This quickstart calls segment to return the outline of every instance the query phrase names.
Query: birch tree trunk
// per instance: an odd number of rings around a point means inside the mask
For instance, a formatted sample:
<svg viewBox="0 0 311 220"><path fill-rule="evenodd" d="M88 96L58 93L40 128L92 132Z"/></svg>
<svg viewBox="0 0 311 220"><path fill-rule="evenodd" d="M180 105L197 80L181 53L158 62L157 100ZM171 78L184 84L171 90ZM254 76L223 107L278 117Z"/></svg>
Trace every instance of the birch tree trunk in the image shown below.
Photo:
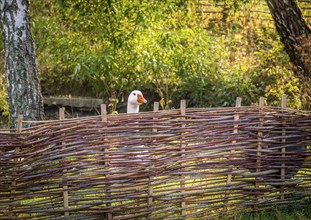
<svg viewBox="0 0 311 220"><path fill-rule="evenodd" d="M29 0L1 0L0 2L1 22L3 34L3 42L5 53L5 67L8 89L8 96L10 108L10 123L12 128L16 127L17 118L19 114L23 115L25 120L38 120L42 119L44 114L43 103L37 69L33 38L32 37L30 27Z"/></svg>
<svg viewBox="0 0 311 220"><path fill-rule="evenodd" d="M296 0L266 0L275 23L276 28L280 36L285 49L289 56L291 61L297 68L299 72L306 76L311 77L311 38L311 30L306 21L303 17Z"/></svg>

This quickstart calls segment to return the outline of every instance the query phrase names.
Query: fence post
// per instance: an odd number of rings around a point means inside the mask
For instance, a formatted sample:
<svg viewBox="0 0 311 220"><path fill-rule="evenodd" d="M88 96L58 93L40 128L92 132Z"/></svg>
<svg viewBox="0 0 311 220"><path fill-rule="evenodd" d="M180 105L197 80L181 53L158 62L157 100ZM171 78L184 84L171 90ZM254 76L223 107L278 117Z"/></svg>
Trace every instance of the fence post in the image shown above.
<svg viewBox="0 0 311 220"><path fill-rule="evenodd" d="M15 197L15 189L17 185L17 184L16 180L13 180L11 184L11 192L10 199L12 203L14 203ZM22 132L22 129L23 115L18 115L17 125L16 129L16 133L18 134ZM16 176L17 174L16 172L19 160L20 159L16 157L13 159L14 163L13 172L13 176ZM11 205L9 209L9 217L12 218L14 217L13 212L14 214L14 205ZM15 154L19 154L20 152L20 147L18 146L16 147L15 148Z"/></svg>
<svg viewBox="0 0 311 220"><path fill-rule="evenodd" d="M101 118L102 122L107 122L107 109L106 104L102 104L100 105L101 113ZM105 161L104 164L108 172L109 170L109 150L110 149L106 148L104 150L104 156L105 154L104 161ZM111 193L109 188L109 184L107 182L106 185L107 189L105 191L107 199L109 198L109 201L111 198ZM111 220L112 218L112 214L109 210L106 214L106 216L107 220ZM106 206L110 208L111 206L111 202L107 202L106 205ZM105 142L107 142L107 139L104 139ZM107 177L110 175L108 174L105 176Z"/></svg>
<svg viewBox="0 0 311 220"><path fill-rule="evenodd" d="M100 105L101 113L101 119L103 122L107 122L107 111L106 104L102 104Z"/></svg>
<svg viewBox="0 0 311 220"><path fill-rule="evenodd" d="M237 134L238 132L238 126L237 122L240 118L240 117L239 113L235 113L234 118L233 134ZM226 183L227 187L230 187L232 180L232 173L233 165L229 165L229 172L227 175L227 179ZM224 200L224 212L227 212L228 210L229 196L230 190L226 190ZM237 97L236 99L236 103L235 107L238 108L242 107L241 106L241 101L242 101L241 97ZM231 159L230 158L233 154L234 156L235 150L231 149L230 152L229 158L227 159ZM233 140L232 143L233 145L236 144L236 140Z"/></svg>
<svg viewBox="0 0 311 220"><path fill-rule="evenodd" d="M286 146L285 148L283 144L285 144L286 140L285 138L282 138L281 158L282 163L281 164L281 178L282 184L285 179L285 173L286 169L285 164L285 160ZM283 94L282 97L281 105L282 109L285 109L286 107L286 98L287 98L286 94ZM281 194L280 199L283 200L285 199L284 194L284 186L281 186L280 189ZM282 128L282 136L285 136L286 134L286 130L285 128ZM283 127L287 126L286 125L286 122L283 121L282 124Z"/></svg>
<svg viewBox="0 0 311 220"><path fill-rule="evenodd" d="M68 182L66 174L67 174L67 170L65 167L63 170L63 175L62 179L63 185L63 200L64 210L69 209L69 203L68 186ZM59 120L61 121L65 119L65 108L63 107L61 108L59 108ZM64 214L65 219L69 219L69 211L65 211ZM65 157L62 162L64 165L65 163Z"/></svg>
<svg viewBox="0 0 311 220"><path fill-rule="evenodd" d="M23 117L23 115L18 115L18 117L17 128L16 133L21 133L22 129Z"/></svg>
<svg viewBox="0 0 311 220"><path fill-rule="evenodd" d="M260 172L261 170L261 163L263 139L263 132L260 130L263 125L263 121L265 120L261 117L262 112L263 114L264 102L264 97L260 97L259 102L259 114L260 116L259 121L258 140L256 155L256 173ZM259 179L256 175L255 180L255 192L259 191L260 181L259 183ZM255 194L255 198L254 211L257 212L258 210L258 204L257 206L258 200L258 196L259 195Z"/></svg>
<svg viewBox="0 0 311 220"><path fill-rule="evenodd" d="M150 210L153 204L153 184L152 186L154 179L154 177L152 176L149 177L148 190L148 219L151 219L151 215ZM154 106L153 111L155 113L159 111L159 102L154 102ZM153 133L157 133L157 128L154 127L152 130ZM156 121L157 119L157 117L153 117L153 121ZM156 142L156 140L155 140L152 142Z"/></svg>
<svg viewBox="0 0 311 220"><path fill-rule="evenodd" d="M180 177L181 179L180 183L181 193L181 219L184 219L186 214L186 209L185 211L186 205L186 203L184 199L185 187L185 181L182 173ZM185 119L186 111L186 100L181 100L180 107L181 120L183 120ZM186 144L184 142L185 137L182 134L184 132L181 132L181 142L180 148L181 154L181 158L183 158L185 154L183 153L186 151L185 146L186 148ZM181 127L182 127L183 130L186 126L185 123L182 123ZM180 165L182 169L182 162Z"/></svg>

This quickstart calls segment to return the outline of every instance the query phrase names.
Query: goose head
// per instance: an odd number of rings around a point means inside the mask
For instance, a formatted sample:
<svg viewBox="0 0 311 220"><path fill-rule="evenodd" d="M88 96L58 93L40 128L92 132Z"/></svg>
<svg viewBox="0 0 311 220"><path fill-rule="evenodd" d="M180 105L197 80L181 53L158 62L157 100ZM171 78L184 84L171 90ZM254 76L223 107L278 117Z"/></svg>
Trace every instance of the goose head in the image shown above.
<svg viewBox="0 0 311 220"><path fill-rule="evenodd" d="M139 111L139 106L142 104L147 102L148 101L144 98L142 92L138 90L135 90L131 92L128 98L127 109L127 113L138 113Z"/></svg>

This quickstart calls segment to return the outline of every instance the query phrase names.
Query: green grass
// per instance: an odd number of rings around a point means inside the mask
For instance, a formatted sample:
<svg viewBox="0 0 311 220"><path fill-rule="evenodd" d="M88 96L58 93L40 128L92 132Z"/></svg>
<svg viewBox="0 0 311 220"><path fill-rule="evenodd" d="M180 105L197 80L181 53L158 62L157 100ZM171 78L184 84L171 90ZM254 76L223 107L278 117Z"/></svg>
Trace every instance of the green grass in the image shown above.
<svg viewBox="0 0 311 220"><path fill-rule="evenodd" d="M224 219L225 220L310 220L311 218L311 201L310 201L304 206L298 207L300 206L293 207L286 209L280 209L276 207L268 211L262 211L258 213L253 213L241 214Z"/></svg>

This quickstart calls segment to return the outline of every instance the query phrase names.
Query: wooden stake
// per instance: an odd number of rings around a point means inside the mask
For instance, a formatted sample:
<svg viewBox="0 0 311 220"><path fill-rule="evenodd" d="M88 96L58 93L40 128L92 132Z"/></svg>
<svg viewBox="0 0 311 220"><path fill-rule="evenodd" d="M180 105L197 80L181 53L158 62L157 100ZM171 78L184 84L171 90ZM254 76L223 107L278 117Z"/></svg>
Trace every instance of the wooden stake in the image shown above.
<svg viewBox="0 0 311 220"><path fill-rule="evenodd" d="M281 107L285 109L287 104L286 105L287 100L287 96L288 95L284 94L282 96L281 106L283 106Z"/></svg>
<svg viewBox="0 0 311 220"><path fill-rule="evenodd" d="M159 102L154 102L154 106L153 111L155 112L159 112ZM156 128L155 130L157 130Z"/></svg>
<svg viewBox="0 0 311 220"><path fill-rule="evenodd" d="M186 209L185 211L186 205L186 201L185 203L183 194L185 193L185 183L184 178L181 174L181 180L180 185L182 197L181 200L181 219L185 219L186 213ZM186 100L181 100L180 107L181 119L185 119L186 111ZM184 154L182 153L186 151L185 146L186 148L186 144L184 142L184 138L181 132L181 156L183 159ZM182 123L182 128L183 130L186 126L185 123ZM181 167L183 166L181 163Z"/></svg>
<svg viewBox="0 0 311 220"><path fill-rule="evenodd" d="M227 174L227 179L226 183L228 187L231 185L232 179L232 173L233 165L229 165L229 174ZM235 122L240 120L240 116L237 112L234 116L234 121L235 121L234 125L233 134L239 133L238 132L238 124ZM229 191L228 189L225 193L224 204L224 212L226 212L228 211L229 195ZM236 99L236 103L235 107L237 108L241 107L241 103L242 101L241 97L237 97ZM230 156L235 154L235 150L230 150ZM234 145L236 144L236 140L233 140L232 143ZM229 157L228 159L230 159Z"/></svg>
<svg viewBox="0 0 311 220"><path fill-rule="evenodd" d="M148 219L151 219L151 213L150 209L153 204L153 186L152 184L154 180L154 177L152 176L149 177L148 194L148 209L149 207ZM159 102L154 102L154 105L153 112L159 112ZM157 133L157 128L153 128L152 131L153 133ZM153 117L153 120L156 121L157 121L157 117ZM152 141L155 142L156 142L156 140Z"/></svg>
<svg viewBox="0 0 311 220"><path fill-rule="evenodd" d="M281 158L282 162L281 167L281 177L282 183L285 179L285 175L286 171L284 160L285 161L286 146L285 148L284 145L282 145L281 152ZM281 103L282 109L285 109L286 107L286 98L287 98L286 94L283 94ZM281 200L283 200L285 199L284 194L284 188L285 187L281 186ZM284 127L282 130L282 136L285 136L286 134L286 130ZM286 143L286 139L284 138L283 137L281 143L284 144ZM282 122L283 126L286 126L286 122Z"/></svg>
<svg viewBox="0 0 311 220"><path fill-rule="evenodd" d="M236 106L234 107L238 108L241 107L242 98L241 97L237 97L236 100Z"/></svg>
<svg viewBox="0 0 311 220"><path fill-rule="evenodd" d="M264 99L264 97L260 97L259 102L259 108L261 111L263 107L264 108L265 97Z"/></svg>
<svg viewBox="0 0 311 220"><path fill-rule="evenodd" d="M68 187L68 183L66 173L67 173L67 169L64 169L63 172L63 199L64 209L69 209L69 200ZM63 107L61 108L59 108L59 120L61 121L65 119L65 108ZM65 219L69 219L69 212L67 211L65 211L64 214ZM65 163L65 160L63 160L62 163Z"/></svg>
<svg viewBox="0 0 311 220"><path fill-rule="evenodd" d="M259 131L258 134L258 140L257 151L256 168L256 172L260 172L261 160L262 143L262 139L263 135L262 131ZM259 113L261 114L263 113L264 103L264 97L260 97L259 104ZM262 127L263 125L263 120L265 119L261 118L260 117L260 122L259 126Z"/></svg>
<svg viewBox="0 0 311 220"><path fill-rule="evenodd" d="M22 132L22 129L23 115L18 115L17 125L16 129L16 133L19 134ZM11 199L13 205L15 198L14 194L16 193L15 189L17 185L17 184L16 180L13 180L11 184L12 189L11 192L10 201ZM13 175L15 176L17 175L16 170L18 170L18 166L19 158L14 158L14 164L15 164L13 168ZM9 217L13 218L14 217L13 212L14 214L14 206L11 206L9 209ZM20 152L20 147L18 146L19 147L15 147L15 154L19 154Z"/></svg>
<svg viewBox="0 0 311 220"><path fill-rule="evenodd" d="M261 157L262 153L261 155L262 145L262 139L263 135L262 131L259 131L258 134L258 140L257 151L256 168L256 172L260 172L261 168L260 170L261 162ZM261 114L263 113L264 103L264 97L260 97L259 104L259 113ZM262 127L263 125L263 118L259 118L260 122L259 126Z"/></svg>
<svg viewBox="0 0 311 220"><path fill-rule="evenodd" d="M101 111L101 118L102 122L107 122L107 109L106 104L102 104L100 105ZM105 162L104 163L107 170L109 170L109 163L110 165L109 158L109 149L107 148L105 148L104 151L105 158L104 159ZM109 185L108 183L107 185L106 194L107 198L111 198L111 192L109 188L108 190ZM106 215L107 220L111 220L112 218L112 214L111 212L107 212ZM107 202L106 205L107 207L111 207L111 202ZM105 143L107 143L107 139L104 139ZM108 174L105 176L107 177L110 175Z"/></svg>
<svg viewBox="0 0 311 220"><path fill-rule="evenodd" d="M23 117L23 115L18 115L17 128L16 133L21 133L22 129Z"/></svg>
<svg viewBox="0 0 311 220"><path fill-rule="evenodd" d="M262 131L258 131L258 142L256 154L256 173L259 173L261 170L261 163L262 149L263 133ZM259 102L259 114L261 114L263 113L264 103L264 97L260 97ZM255 179L255 190L258 191L260 187L259 180L259 179L257 176ZM256 198L255 200L254 211L256 212L258 211L258 207L257 202L258 204L258 197L256 193L255 198ZM260 117L259 121L259 127L262 127L263 125L263 121L264 119Z"/></svg>
<svg viewBox="0 0 311 220"><path fill-rule="evenodd" d="M59 108L59 120L64 120L65 118L65 108L63 107L61 108Z"/></svg>
<svg viewBox="0 0 311 220"><path fill-rule="evenodd" d="M106 104L102 104L100 105L101 111L101 118L103 122L107 122L107 111Z"/></svg>

